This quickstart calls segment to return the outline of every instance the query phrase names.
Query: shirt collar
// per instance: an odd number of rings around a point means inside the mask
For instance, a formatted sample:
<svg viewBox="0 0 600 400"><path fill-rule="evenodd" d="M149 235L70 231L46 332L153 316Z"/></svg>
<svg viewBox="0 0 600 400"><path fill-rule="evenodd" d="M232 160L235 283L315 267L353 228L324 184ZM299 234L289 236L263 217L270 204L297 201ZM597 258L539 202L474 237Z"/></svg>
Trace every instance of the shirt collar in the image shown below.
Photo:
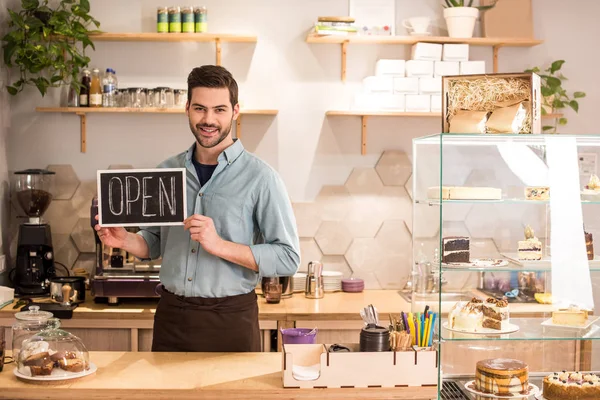
<svg viewBox="0 0 600 400"><path fill-rule="evenodd" d="M218 162L225 161L230 164L234 162L245 150L245 149L242 143L239 139L235 138L233 144L225 149L218 157ZM196 145L195 141L187 151L186 160L191 163L194 153Z"/></svg>

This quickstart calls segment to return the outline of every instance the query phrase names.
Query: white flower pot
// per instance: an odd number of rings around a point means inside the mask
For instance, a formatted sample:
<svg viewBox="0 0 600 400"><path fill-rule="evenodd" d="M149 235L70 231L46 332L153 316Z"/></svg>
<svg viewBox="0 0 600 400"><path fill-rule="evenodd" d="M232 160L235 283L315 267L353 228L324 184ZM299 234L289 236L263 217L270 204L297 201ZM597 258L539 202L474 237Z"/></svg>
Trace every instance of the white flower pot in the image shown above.
<svg viewBox="0 0 600 400"><path fill-rule="evenodd" d="M443 11L449 33L449 37L458 38L472 38L476 21L480 11L474 7L447 7Z"/></svg>

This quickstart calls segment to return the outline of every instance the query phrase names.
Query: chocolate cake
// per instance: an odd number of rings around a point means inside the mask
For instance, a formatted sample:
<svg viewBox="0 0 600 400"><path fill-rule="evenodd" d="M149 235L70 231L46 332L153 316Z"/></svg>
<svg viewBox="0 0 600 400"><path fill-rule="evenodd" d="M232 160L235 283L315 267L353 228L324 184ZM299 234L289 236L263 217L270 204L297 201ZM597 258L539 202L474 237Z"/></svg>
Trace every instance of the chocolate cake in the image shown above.
<svg viewBox="0 0 600 400"><path fill-rule="evenodd" d="M519 394L527 394L529 390L528 365L521 361L510 359L488 359L477 362L476 369L476 375L475 384L478 391L495 395L506 396L513 396Z"/></svg>
<svg viewBox="0 0 600 400"><path fill-rule="evenodd" d="M447 263L468 263L470 260L470 240L468 237L457 236L453 237L449 237L443 238L443 247L442 262Z"/></svg>

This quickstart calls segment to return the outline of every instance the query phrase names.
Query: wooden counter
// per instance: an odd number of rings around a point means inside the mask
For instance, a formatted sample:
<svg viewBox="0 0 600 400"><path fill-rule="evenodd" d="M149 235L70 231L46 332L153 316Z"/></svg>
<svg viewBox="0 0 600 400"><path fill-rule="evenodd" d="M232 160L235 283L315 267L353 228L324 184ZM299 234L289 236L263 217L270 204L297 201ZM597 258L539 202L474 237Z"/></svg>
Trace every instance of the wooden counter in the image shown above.
<svg viewBox="0 0 600 400"><path fill-rule="evenodd" d="M437 397L437 387L429 387L314 389L301 389L283 388L281 379L282 353L141 353L119 352L90 352L90 360L98 366L96 374L68 384L59 386L35 385L19 381L13 374L14 364L7 365L0 375L1 398L14 399L105 399L109 398L120 399L261 399L401 399L428 400Z"/></svg>

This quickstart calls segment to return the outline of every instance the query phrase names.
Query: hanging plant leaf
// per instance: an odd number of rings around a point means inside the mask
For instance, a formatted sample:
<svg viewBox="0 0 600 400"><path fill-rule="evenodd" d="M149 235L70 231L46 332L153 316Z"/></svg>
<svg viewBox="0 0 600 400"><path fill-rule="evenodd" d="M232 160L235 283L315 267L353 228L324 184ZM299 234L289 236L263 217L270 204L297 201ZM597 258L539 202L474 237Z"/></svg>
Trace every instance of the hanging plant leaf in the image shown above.
<svg viewBox="0 0 600 400"><path fill-rule="evenodd" d="M563 118L559 118L558 123L560 125L566 125L568 121L567 118L561 117Z"/></svg>
<svg viewBox="0 0 600 400"><path fill-rule="evenodd" d="M546 82L550 88L555 89L561 86L561 82L560 79L551 76L546 78Z"/></svg>
<svg viewBox="0 0 600 400"><path fill-rule="evenodd" d="M565 62L565 60L558 60L553 62L550 68L550 72L553 74L559 70L560 70L562 66Z"/></svg>
<svg viewBox="0 0 600 400"><path fill-rule="evenodd" d="M574 95L573 93L574 98L582 98L586 97L586 94L583 92L574 92Z"/></svg>
<svg viewBox="0 0 600 400"><path fill-rule="evenodd" d="M555 127L553 126L543 126L542 129L543 131L547 131L555 129Z"/></svg>
<svg viewBox="0 0 600 400"><path fill-rule="evenodd" d="M579 108L579 105L577 101L573 100L568 103L571 108L575 111L578 112Z"/></svg>

